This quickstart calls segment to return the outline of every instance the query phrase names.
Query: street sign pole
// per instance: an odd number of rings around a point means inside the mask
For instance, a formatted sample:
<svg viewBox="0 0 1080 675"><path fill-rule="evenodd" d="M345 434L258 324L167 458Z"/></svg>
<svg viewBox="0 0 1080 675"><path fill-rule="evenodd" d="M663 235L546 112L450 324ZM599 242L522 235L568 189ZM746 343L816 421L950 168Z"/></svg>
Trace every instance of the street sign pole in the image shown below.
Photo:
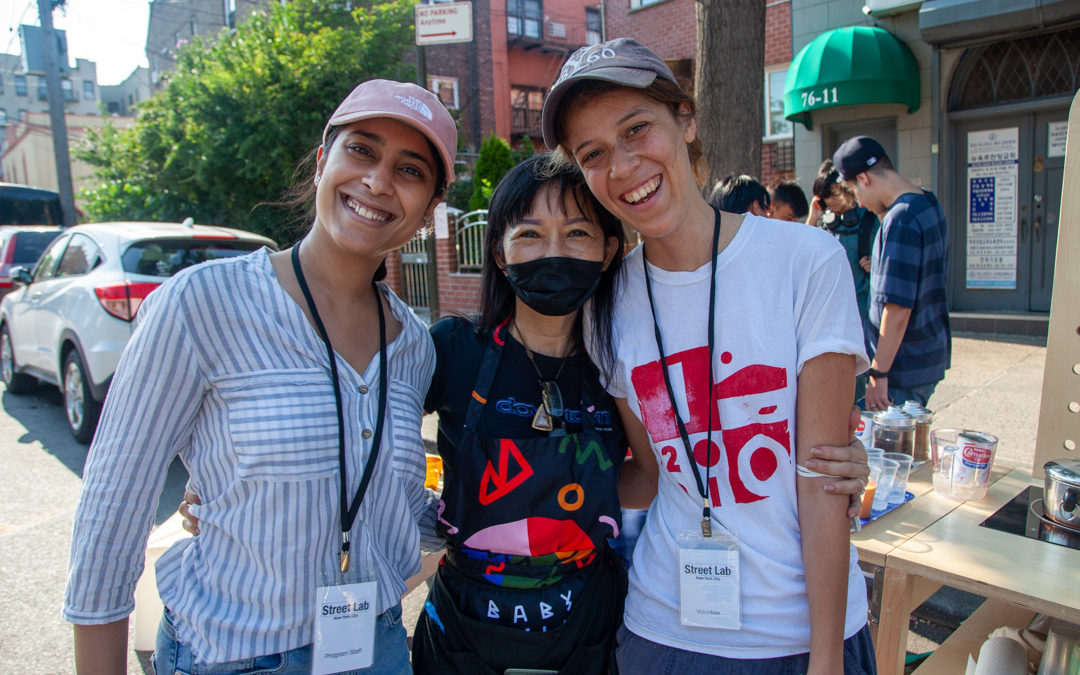
<svg viewBox="0 0 1080 675"><path fill-rule="evenodd" d="M427 257L426 274L428 290L428 303L430 314L429 322L433 323L440 318L440 310L438 284L436 239L433 228L424 241ZM425 45L418 44L416 48L417 57L418 85L427 89L426 54ZM454 176L447 176L447 181L452 180Z"/></svg>
<svg viewBox="0 0 1080 675"><path fill-rule="evenodd" d="M45 76L58 185L62 208L62 221L64 228L77 224L72 182L69 150L65 116L65 106L62 95L59 71L57 43L52 22L53 0L37 0L42 31L43 61Z"/></svg>

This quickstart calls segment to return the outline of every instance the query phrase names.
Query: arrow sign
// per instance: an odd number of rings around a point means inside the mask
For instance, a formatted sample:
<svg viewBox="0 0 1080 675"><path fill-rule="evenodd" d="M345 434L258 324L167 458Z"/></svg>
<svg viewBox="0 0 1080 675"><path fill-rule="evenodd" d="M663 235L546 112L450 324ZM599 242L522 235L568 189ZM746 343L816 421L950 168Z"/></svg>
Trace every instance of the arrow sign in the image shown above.
<svg viewBox="0 0 1080 675"><path fill-rule="evenodd" d="M472 21L471 2L456 2L454 3L422 4L416 5L415 14L416 45L426 45L472 42Z"/></svg>

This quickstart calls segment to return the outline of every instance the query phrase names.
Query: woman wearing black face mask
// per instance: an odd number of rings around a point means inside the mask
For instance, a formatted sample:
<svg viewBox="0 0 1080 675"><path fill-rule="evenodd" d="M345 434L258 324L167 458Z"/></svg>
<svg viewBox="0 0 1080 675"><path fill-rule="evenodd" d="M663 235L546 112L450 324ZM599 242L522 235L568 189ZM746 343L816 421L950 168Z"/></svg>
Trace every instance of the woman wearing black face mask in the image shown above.
<svg viewBox="0 0 1080 675"><path fill-rule="evenodd" d="M539 669L570 673L608 673L615 629L621 620L626 584L623 562L611 553L606 543L620 528L620 495L626 505L645 506L655 493L656 473L624 460L628 444L612 401L599 384L598 371L582 348L582 312L589 311L597 326L606 326L623 246L622 226L593 199L576 168L549 169L546 155L539 155L514 168L497 187L491 203L485 249L482 313L478 319L446 318L431 327L439 363L424 408L439 412L439 450L444 462L444 486L437 530L448 545L413 640L413 665L416 673L501 673L510 668ZM610 362L610 354L597 357L602 367Z"/></svg>

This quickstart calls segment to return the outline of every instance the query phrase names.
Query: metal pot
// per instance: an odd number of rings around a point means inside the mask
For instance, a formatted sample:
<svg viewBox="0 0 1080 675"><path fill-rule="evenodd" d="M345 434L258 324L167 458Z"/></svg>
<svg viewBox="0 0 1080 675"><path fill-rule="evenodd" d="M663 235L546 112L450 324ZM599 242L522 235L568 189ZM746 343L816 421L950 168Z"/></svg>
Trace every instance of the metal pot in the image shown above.
<svg viewBox="0 0 1080 675"><path fill-rule="evenodd" d="M1072 528L1080 527L1080 467L1080 460L1070 459L1060 459L1048 462L1044 465L1045 477L1043 499L1044 514L1049 518Z"/></svg>

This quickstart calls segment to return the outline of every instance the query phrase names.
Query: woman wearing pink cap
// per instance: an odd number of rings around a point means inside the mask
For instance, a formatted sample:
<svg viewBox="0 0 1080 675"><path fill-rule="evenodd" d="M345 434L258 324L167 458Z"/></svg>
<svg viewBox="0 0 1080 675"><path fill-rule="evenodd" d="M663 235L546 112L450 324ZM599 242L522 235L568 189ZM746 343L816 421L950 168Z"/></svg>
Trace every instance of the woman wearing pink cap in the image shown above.
<svg viewBox="0 0 1080 675"><path fill-rule="evenodd" d="M843 250L828 233L756 216L723 213L710 207L701 193L701 142L696 133L693 102L658 55L631 39L618 39L580 50L570 57L544 103L544 139L580 167L592 192L607 210L643 235L644 243L624 258L612 326L616 366L604 384L626 415L627 433L647 433L660 467L659 491L635 550L617 658L621 673L669 672L858 674L875 672L864 585L848 535L847 498L823 488L816 448L845 441L856 372L867 368L853 286Z"/></svg>
<svg viewBox="0 0 1080 675"><path fill-rule="evenodd" d="M196 266L173 277L143 303L138 325L120 363L85 468L83 492L76 514L64 618L75 624L75 657L79 673L124 673L127 666L127 622L158 497L169 463L179 455L200 498L200 536L174 544L157 563L157 583L165 608L154 658L156 672L408 673L409 660L399 602L407 577L419 571L420 517L435 512L423 487L425 467L420 431L421 407L436 358L428 331L381 280L385 254L401 247L429 220L453 173L456 124L432 94L413 84L371 80L353 90L327 122L311 182L313 225L301 242L280 254L262 250L247 256Z"/></svg>

